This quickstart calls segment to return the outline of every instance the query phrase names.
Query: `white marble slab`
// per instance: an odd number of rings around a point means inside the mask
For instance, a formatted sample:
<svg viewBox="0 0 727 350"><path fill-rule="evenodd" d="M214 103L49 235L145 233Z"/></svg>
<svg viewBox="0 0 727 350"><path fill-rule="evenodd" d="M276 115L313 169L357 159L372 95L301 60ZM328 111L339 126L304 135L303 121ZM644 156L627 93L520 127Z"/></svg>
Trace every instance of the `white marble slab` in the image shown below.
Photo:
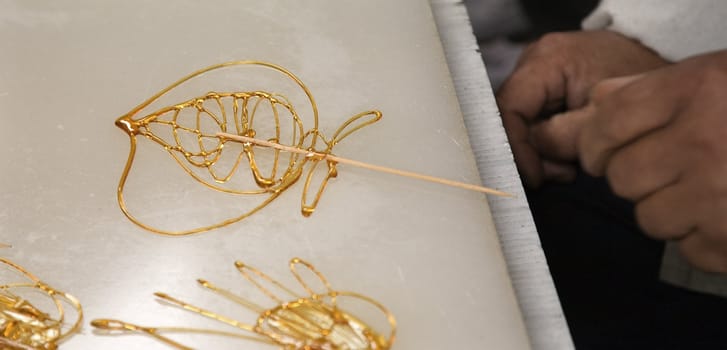
<svg viewBox="0 0 727 350"><path fill-rule="evenodd" d="M128 137L113 125L113 120L182 75L211 64L238 59L266 60L287 67L308 84L318 102L321 130L329 134L349 116L374 107L384 112L384 120L350 137L335 150L338 155L477 184L479 178L429 5L426 1L342 1L229 1L210 3L187 1L172 3L72 1L45 3L0 0L0 146L4 151L5 165L0 173L0 241L14 245L1 254L29 268L53 286L76 295L84 304L87 321L104 316L142 324L187 326L210 324L196 316L155 302L151 292L163 291L236 316L238 311L196 286L194 280L200 276L248 294L249 289L232 267L233 260L243 260L293 285L286 263L296 255L317 265L336 288L355 291L374 297L392 310L400 324L394 349L457 348L527 349L528 341L484 195L340 166L340 176L329 186L314 216L304 219L299 213L301 183L294 185L276 201L248 220L216 231L183 238L170 238L148 233L128 221L118 208L115 196L117 182L128 153ZM155 155L152 145L146 143L134 172L137 188L166 209L154 215L167 223L195 224L200 216L235 209L201 197L178 166ZM63 344L63 349L164 349L163 345L143 336L104 337L96 335L86 323L81 333ZM260 344L205 340L198 348L260 349ZM222 84L236 84L240 76L219 77ZM241 321L253 322L255 315L239 312Z"/></svg>

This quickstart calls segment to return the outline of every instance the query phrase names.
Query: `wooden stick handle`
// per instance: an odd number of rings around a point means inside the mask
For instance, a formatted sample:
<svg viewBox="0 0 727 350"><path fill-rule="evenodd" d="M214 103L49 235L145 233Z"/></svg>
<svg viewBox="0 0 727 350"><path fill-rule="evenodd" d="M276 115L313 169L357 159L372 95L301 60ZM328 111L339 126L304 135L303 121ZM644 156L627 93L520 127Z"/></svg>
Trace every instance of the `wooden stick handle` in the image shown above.
<svg viewBox="0 0 727 350"><path fill-rule="evenodd" d="M382 166L372 164L322 153L313 152L295 147L288 146L269 141L243 136L225 133L217 133L218 137L240 142L255 144L260 146L272 148L288 152L302 154L308 157L327 160L338 163L345 164L381 172L437 183L445 185L488 194L506 197L514 197L512 194L486 187L446 179Z"/></svg>

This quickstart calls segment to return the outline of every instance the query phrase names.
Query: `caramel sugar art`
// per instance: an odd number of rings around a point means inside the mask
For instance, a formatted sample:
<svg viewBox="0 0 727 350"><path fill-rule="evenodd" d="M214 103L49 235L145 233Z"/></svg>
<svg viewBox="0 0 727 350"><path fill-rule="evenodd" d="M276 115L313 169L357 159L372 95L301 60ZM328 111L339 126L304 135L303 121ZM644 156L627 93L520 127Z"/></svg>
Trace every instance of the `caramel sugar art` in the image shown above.
<svg viewBox="0 0 727 350"><path fill-rule="evenodd" d="M307 172L301 200L301 210L305 217L313 213L330 178L337 177L336 163L329 161L320 167L320 159L293 153L281 154L280 149L260 155L260 147L219 136L218 132L251 137L262 137L271 142L279 143L321 154L330 154L334 146L356 131L379 120L382 115L379 111L371 110L354 115L335 131L331 138L326 138L318 128L318 108L308 87L297 77L283 67L271 63L255 61L235 61L215 65L192 73L162 90L117 120L115 124L126 132L130 139L130 153L118 186L117 197L121 210L135 224L152 232L169 235L184 235L202 232L229 225L244 219L266 206L297 181L303 174L305 164L312 163ZM237 216L213 224L178 231L161 229L143 222L130 212L124 198L125 185L135 157L138 136L142 136L163 147L186 172L199 183L213 190L233 195L248 196L260 195L264 198L260 204ZM216 70L236 68L240 66L252 66L273 70L293 82L305 94L311 109L312 125L305 125L299 113L285 96L269 91L222 91L210 92L158 110L147 115L139 116L140 112L163 96L191 79ZM251 176L253 180L240 184L233 181L235 176ZM325 174L313 184L314 174L324 168ZM266 168L258 164L262 161L268 163ZM267 130L265 136L259 130Z"/></svg>
<svg viewBox="0 0 727 350"><path fill-rule="evenodd" d="M122 211L133 223L149 231L166 235L186 235L212 230L243 220L266 206L301 178L305 177L301 200L301 212L306 217L314 212L329 180L338 176L337 164L341 163L497 195L509 194L484 187L383 167L334 156L332 148L351 134L380 120L383 114L376 110L364 111L348 119L328 138L318 129L318 108L311 92L301 80L285 68L271 63L258 61L234 61L219 64L194 72L167 87L116 120L116 125L128 134L130 141L130 152L117 189L117 200ZM124 195L125 186L135 158L139 135L163 147L179 166L197 182L214 191L240 197L255 205L244 209L238 215L217 222L179 230L164 229L145 222L128 208ZM286 97L276 92L261 90L239 91L214 91L147 113L158 100L195 78L220 70L240 69L250 67L271 71L289 82L306 101L311 112L305 124L301 114Z"/></svg>
<svg viewBox="0 0 727 350"><path fill-rule="evenodd" d="M22 267L7 259L0 257L0 264L21 275L27 280L8 283L2 281L0 287L0 349L15 350L56 350L61 342L80 330L83 314L80 302L71 295L53 288ZM46 299L43 304L52 305L56 310L42 310L27 299L31 297ZM68 306L74 311L74 320L67 320Z"/></svg>
<svg viewBox="0 0 727 350"><path fill-rule="evenodd" d="M296 349L305 350L321 349L338 350L379 350L390 349L394 341L396 330L396 321L392 313L382 304L371 298L357 293L334 290L324 276L311 264L298 258L293 258L289 263L289 269L306 293L301 295L257 269L237 261L235 266L246 280L275 305L271 307L265 307L202 279L198 280L199 285L219 296L233 302L241 307L259 315L254 323L245 323L233 317L203 308L178 299L164 293L154 293L158 298L170 304L218 322L222 325L235 327L242 332L231 332L212 329L202 329L178 327L147 327L113 319L96 319L90 323L100 330L115 334L139 333L153 337L175 349L194 349L172 338L170 334L201 334L211 336L226 337L232 340L257 342L275 348L290 350ZM339 300L353 299L368 305L383 315L390 330L386 333L381 333L375 330L365 321L339 307ZM323 286L325 290L319 293L315 292L297 269L301 267L311 272Z"/></svg>

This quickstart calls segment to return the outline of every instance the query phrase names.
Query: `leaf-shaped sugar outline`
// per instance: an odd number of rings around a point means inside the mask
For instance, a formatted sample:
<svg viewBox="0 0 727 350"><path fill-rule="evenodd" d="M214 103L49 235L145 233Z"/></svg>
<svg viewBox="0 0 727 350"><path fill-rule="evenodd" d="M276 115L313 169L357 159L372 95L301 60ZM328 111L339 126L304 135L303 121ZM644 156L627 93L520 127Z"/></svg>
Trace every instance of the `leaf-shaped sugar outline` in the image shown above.
<svg viewBox="0 0 727 350"><path fill-rule="evenodd" d="M228 67L244 65L251 65L269 68L279 72L291 79L303 90L310 102L313 114L313 123L312 130L318 130L318 109L311 92L299 78L283 67L267 62L248 60L227 62L215 65L193 72L160 91L121 117L116 120L116 125L128 133L130 141L130 148L129 155L117 188L117 200L122 211L127 218L137 225L149 231L164 235L171 235L175 236L195 234L223 227L247 218L266 206L275 199L286 189L296 182L300 176L305 160L300 164L299 171L293 171L285 177L276 190L269 192L270 196L257 206L241 215L210 225L186 230L176 231L164 230L145 224L132 215L126 205L123 194L125 184L133 164L137 146L136 136L140 134L139 124L144 118L135 120L134 116L151 104L178 86L194 78L211 71ZM221 187L213 186L202 180L186 167L184 163L174 153L170 151L176 162L189 174L201 183L214 189L226 192L231 192ZM314 148L317 138L313 137L309 148ZM155 118L162 111L154 113Z"/></svg>
<svg viewBox="0 0 727 350"><path fill-rule="evenodd" d="M223 116L221 120L201 106L204 102L213 99L217 100L223 98L233 98L236 105L239 99L243 100L242 112L246 112L248 108L247 104L250 98L258 98L254 104L244 127L238 127L238 134L244 134L246 130L253 130L254 117L260 102L265 101L271 104L275 118L276 130L275 140L280 140L280 118L275 105L280 104L291 113L294 126L291 137L294 147L303 147L304 139L296 136L304 134L302 121L290 104L281 100L266 92L257 91L238 93L209 93L203 97L193 99L161 110L136 121L138 135L142 135L162 146L189 175L202 184L217 191L238 195L245 194L267 194L284 190L283 186L293 182L285 180L289 176L297 177L304 162L298 155L291 155L283 173L278 180L279 151L275 151L271 173L266 177L257 167L252 147L247 147L236 153L234 164L222 177L212 168L222 156L228 140L223 140L214 133L205 133L200 131L200 120L203 114L209 115L221 132L226 130L228 122L224 108L219 107ZM225 183L237 172L243 156L247 156L255 181L258 186L258 190L238 190L217 186ZM189 108L196 109L196 121L194 127L180 125L178 118L181 112ZM185 146L181 134L195 134L195 142L199 152L190 152ZM170 140L165 139L157 134L156 125L165 125L172 129ZM214 183L202 178L193 171L192 167L206 168ZM213 139L216 143L215 150L209 150L204 144L204 139ZM170 120L161 119L167 114L172 114Z"/></svg>

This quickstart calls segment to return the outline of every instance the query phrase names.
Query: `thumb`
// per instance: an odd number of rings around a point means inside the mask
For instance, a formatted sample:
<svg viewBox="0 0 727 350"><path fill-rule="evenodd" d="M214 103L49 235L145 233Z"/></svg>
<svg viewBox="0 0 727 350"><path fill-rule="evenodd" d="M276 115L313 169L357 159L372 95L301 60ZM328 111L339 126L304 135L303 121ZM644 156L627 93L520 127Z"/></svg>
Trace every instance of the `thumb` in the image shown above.
<svg viewBox="0 0 727 350"><path fill-rule="evenodd" d="M531 142L538 153L548 158L565 161L576 160L578 155L577 149L580 132L585 123L591 120L599 103L615 91L641 78L643 74L606 79L593 86L588 103L585 107L554 115L550 118L533 126L530 135Z"/></svg>
<svg viewBox="0 0 727 350"><path fill-rule="evenodd" d="M576 160L578 155L577 147L578 143L578 137L583 126L592 116L595 108L591 103L583 108L569 111L554 115L549 119L539 123L532 127L530 137L532 143L539 153L548 158L556 160L567 161Z"/></svg>
<svg viewBox="0 0 727 350"><path fill-rule="evenodd" d="M589 99L589 104L597 104L602 101L608 96L615 91L633 82L641 78L646 74L642 73L640 74L632 75L613 78L603 80L598 83L591 89Z"/></svg>

